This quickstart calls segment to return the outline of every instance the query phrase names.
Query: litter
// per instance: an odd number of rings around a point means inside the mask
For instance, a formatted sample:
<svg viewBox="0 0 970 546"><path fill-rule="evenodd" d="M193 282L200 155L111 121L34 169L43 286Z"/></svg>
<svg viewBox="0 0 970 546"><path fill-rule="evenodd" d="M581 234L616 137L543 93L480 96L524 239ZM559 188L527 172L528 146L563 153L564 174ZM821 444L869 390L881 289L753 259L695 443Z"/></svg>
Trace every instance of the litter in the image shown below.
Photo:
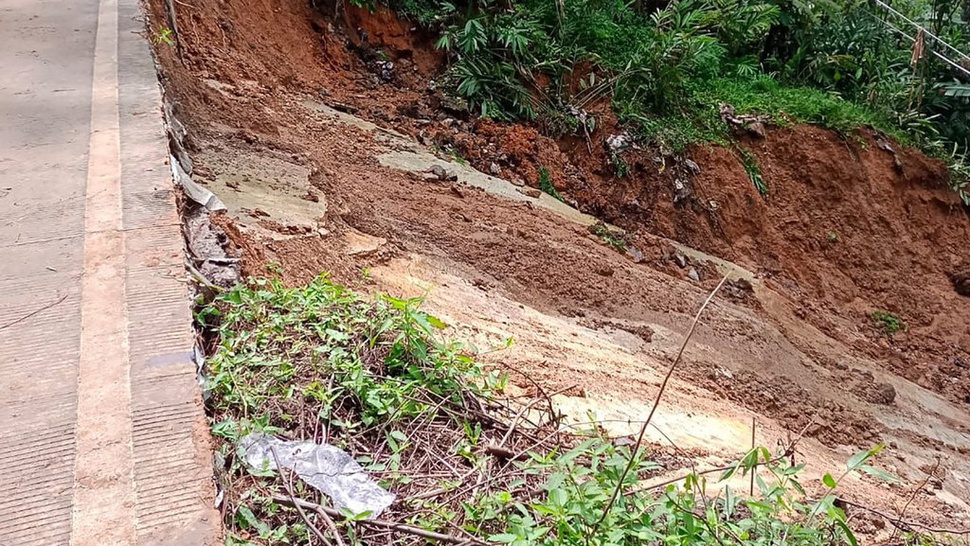
<svg viewBox="0 0 970 546"><path fill-rule="evenodd" d="M195 183L175 156L170 155L170 164L173 176L175 180L183 189L188 197L193 201L211 211L226 210L226 207L219 198L210 191Z"/></svg>
<svg viewBox="0 0 970 546"><path fill-rule="evenodd" d="M369 512L369 519L375 518L395 500L395 495L386 491L369 478L361 466L345 451L327 444L317 444L312 441L284 441L270 435L255 432L240 439L238 446L247 464L256 471L277 470L276 460L283 467L293 470L307 483L327 495L337 510L345 508L356 514Z"/></svg>

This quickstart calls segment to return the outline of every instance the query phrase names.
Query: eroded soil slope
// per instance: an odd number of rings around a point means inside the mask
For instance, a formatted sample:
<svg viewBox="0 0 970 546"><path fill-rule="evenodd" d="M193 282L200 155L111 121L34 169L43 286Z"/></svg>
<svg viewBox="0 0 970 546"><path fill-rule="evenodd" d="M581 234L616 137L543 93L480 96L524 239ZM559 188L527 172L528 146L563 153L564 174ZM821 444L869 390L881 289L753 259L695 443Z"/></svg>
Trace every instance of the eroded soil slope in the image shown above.
<svg viewBox="0 0 970 546"><path fill-rule="evenodd" d="M849 492L892 511L939 457L938 488L920 494L912 510L928 521L961 519L970 513L970 413L970 300L956 291L967 267L970 221L942 183L943 166L866 131L844 138L810 126L769 130L764 137L741 136L737 144L755 155L770 192L763 198L749 180L734 148L698 147L686 159L648 149L621 152L630 173L618 179L604 142L620 132L603 106L595 134L550 139L533 127L474 120L428 86L443 61L424 36L389 14L350 10L329 18L298 2L196 0L191 7L176 3L181 51L161 44L158 50L165 86L179 118L187 124L195 180L208 185L230 208L217 219L242 253L244 271L300 283L328 270L340 281L367 289L428 296L429 304L483 348L500 345L511 335L518 341L511 349L481 355L489 363L514 369L558 391L563 408L616 422L640 417L698 306L726 268L735 276L699 327L659 424L674 441L718 457L731 457L750 442L750 415L760 416L759 441L769 443L807 426L806 456L835 468L855 449L886 441L892 448L882 464L904 477L904 486L853 483ZM565 199L582 211L624 228L631 250L619 251L589 231L588 218L552 213L534 195L542 166ZM487 192L449 179L465 165L453 162L443 176L417 168L390 167L389 157L427 158L434 151L452 151L480 170L502 178ZM908 329L888 337L871 318L875 310L899 315ZM167 16L161 1L152 2L152 28L159 31Z"/></svg>

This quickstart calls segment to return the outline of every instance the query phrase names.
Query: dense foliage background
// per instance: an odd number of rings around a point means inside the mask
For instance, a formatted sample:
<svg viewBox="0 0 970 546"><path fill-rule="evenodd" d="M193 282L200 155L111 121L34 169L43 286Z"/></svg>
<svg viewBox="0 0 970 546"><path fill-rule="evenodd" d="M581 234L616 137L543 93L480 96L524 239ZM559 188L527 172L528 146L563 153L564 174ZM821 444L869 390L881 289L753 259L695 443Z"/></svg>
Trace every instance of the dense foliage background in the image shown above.
<svg viewBox="0 0 970 546"><path fill-rule="evenodd" d="M536 119L563 132L596 122L585 110L604 99L611 101L616 115L642 138L676 151L698 141L723 141L728 131L720 119L720 104L732 105L737 113L767 114L777 123L810 122L845 132L868 124L951 164L952 184L967 202L965 155L969 140L970 58L961 52L970 50L970 2L948 0L822 0L494 0L388 0L392 8L441 35L437 46L449 51L451 62L446 85L480 114L499 119Z"/></svg>

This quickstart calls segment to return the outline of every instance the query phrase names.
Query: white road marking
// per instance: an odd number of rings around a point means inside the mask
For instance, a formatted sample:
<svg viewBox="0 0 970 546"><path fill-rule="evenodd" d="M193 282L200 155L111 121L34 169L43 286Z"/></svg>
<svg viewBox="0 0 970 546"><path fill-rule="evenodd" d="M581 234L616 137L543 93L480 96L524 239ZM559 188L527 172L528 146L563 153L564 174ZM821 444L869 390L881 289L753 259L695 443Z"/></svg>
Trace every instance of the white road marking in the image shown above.
<svg viewBox="0 0 970 546"><path fill-rule="evenodd" d="M118 0L100 0L93 70L90 146L85 200L84 269L81 282L81 328L71 546L129 546L135 543L135 496L132 460L131 400L125 279L125 236L122 230L122 213L118 73Z"/></svg>

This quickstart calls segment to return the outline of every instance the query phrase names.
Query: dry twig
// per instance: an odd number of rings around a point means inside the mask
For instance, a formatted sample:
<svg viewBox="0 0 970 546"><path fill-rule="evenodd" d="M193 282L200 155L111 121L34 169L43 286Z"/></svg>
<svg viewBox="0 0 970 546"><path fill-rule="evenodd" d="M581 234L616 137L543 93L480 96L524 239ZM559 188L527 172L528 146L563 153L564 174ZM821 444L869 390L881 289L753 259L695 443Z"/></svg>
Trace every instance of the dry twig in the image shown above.
<svg viewBox="0 0 970 546"><path fill-rule="evenodd" d="M687 345L693 334L700 317L718 291L722 288L730 274L724 276L702 304L694 318L676 357L666 373L649 413L640 430L636 441L630 452L630 458L618 480L617 485L598 520L592 527L589 536L595 535L600 525L605 519L616 500L623 490L623 483L636 462L638 453L643 441L647 429L657 408L675 369L682 357Z"/></svg>
<svg viewBox="0 0 970 546"><path fill-rule="evenodd" d="M294 502L294 507L312 532L327 546L332 546L331 543L319 529L310 520L299 504L296 504L296 499L289 479L285 475L284 469L280 464L276 450L274 446L269 446L273 456L276 467L282 478L283 485L288 495ZM338 543L343 546L338 534L335 533Z"/></svg>
<svg viewBox="0 0 970 546"><path fill-rule="evenodd" d="M907 510L918 494L926 485L931 478L932 478L939 467L941 459L937 458L934 465L927 475L917 487L912 492L901 510L897 519L900 522L904 516ZM900 529L899 526L894 525L894 530L888 542L891 543L895 541L897 534Z"/></svg>
<svg viewBox="0 0 970 546"><path fill-rule="evenodd" d="M490 543L474 539L469 539L430 531L400 523L377 519L365 519L354 522L367 526L382 528L407 534L450 544L474 544L488 546ZM336 519L344 519L345 515L334 509L299 499L277 496L273 496L273 501L289 506L308 509L320 514L325 514Z"/></svg>
<svg viewBox="0 0 970 546"><path fill-rule="evenodd" d="M970 536L970 528L966 529L954 529L935 527L912 521L906 521L896 517L886 514L875 509L862 504L847 500L840 497L840 501L846 505L858 508L880 517L886 520L899 530L906 532L910 532L918 528L928 532L941 534Z"/></svg>

